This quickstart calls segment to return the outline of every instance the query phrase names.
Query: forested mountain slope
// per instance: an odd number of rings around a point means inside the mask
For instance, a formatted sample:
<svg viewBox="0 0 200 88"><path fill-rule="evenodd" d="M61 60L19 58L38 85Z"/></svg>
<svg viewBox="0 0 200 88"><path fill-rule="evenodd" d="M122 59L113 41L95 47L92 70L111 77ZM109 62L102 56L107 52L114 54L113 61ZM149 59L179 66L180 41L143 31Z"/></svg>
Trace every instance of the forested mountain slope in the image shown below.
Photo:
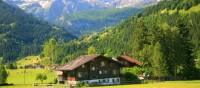
<svg viewBox="0 0 200 88"><path fill-rule="evenodd" d="M29 15L25 13L21 10L17 8L12 7L0 0L0 57L2 57L6 60L14 60L18 57L27 55L36 54L40 52L41 50L41 46L43 43L43 42L52 37L53 37L60 40L67 40L74 39L75 37L62 29L58 28L59 27L49 25L48 23L37 19L31 15Z"/></svg>
<svg viewBox="0 0 200 88"><path fill-rule="evenodd" d="M77 40L72 41L67 43L60 44L56 44L55 49L55 53L54 57L49 56L48 53L53 53L48 51L48 45L53 43L50 41L45 43L43 54L47 57L54 58L55 62L60 63L60 62L65 63L70 60L78 56L83 54L87 54L88 49L94 52L107 55L108 56L118 56L124 54L135 57L144 63L142 69L139 71L149 73L156 77L170 77L174 78L179 77L185 79L189 79L198 78L198 74L197 69L200 68L200 36L200 20L199 22L200 16L199 0L164 0L157 5L148 7L141 13L125 21L117 26L105 29L106 31L88 36L83 37Z"/></svg>
<svg viewBox="0 0 200 88"><path fill-rule="evenodd" d="M34 16L38 17L47 21L50 23L58 25L65 28L66 30L71 32L73 34L80 36L87 34L90 34L94 32L98 32L103 30L106 27L115 25L126 19L130 16L133 15L143 8L144 6L154 4L158 2L160 0L2 0L13 6L18 7L25 11L25 12L34 14Z"/></svg>
<svg viewBox="0 0 200 88"><path fill-rule="evenodd" d="M129 7L140 8L144 6L145 5L154 4L152 3L156 3L160 0L4 0L3 1L7 2L7 3L20 8L26 11L26 12L34 14L34 15L45 19L51 21L55 20L65 15L66 14L77 13L75 12L89 11L104 10L118 8L124 8ZM91 13L90 15L92 15Z"/></svg>
<svg viewBox="0 0 200 88"><path fill-rule="evenodd" d="M127 19L131 16L136 14L137 13L143 9L135 8L122 8L120 9L114 9L96 10L92 10L77 12L69 14L66 14L57 19L53 22L50 23L52 23L60 26L65 28L72 33L78 36L82 36L86 34L90 34L96 32L100 32L104 30L107 27L115 25Z"/></svg>

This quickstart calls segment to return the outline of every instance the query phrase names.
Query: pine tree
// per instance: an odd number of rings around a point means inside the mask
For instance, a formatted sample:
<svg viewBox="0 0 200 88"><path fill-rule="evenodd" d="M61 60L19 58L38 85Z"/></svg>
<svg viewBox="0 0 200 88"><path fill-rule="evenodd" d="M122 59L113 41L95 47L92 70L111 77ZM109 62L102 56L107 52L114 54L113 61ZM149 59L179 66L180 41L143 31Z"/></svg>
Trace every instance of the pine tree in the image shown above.
<svg viewBox="0 0 200 88"><path fill-rule="evenodd" d="M154 76L159 77L159 78L166 77L168 72L167 71L166 62L164 58L164 54L163 53L162 48L159 42L157 42L154 47L153 51L152 60L151 58L152 62L153 72Z"/></svg>
<svg viewBox="0 0 200 88"><path fill-rule="evenodd" d="M3 63L3 58L0 58L0 84L5 84L8 76L8 73L7 73Z"/></svg>
<svg viewBox="0 0 200 88"><path fill-rule="evenodd" d="M57 46L57 43L55 39L49 39L49 41L45 42L44 46L43 47L43 53L45 57L50 57L48 58L52 61L52 65L54 63L56 58L55 57L55 50Z"/></svg>

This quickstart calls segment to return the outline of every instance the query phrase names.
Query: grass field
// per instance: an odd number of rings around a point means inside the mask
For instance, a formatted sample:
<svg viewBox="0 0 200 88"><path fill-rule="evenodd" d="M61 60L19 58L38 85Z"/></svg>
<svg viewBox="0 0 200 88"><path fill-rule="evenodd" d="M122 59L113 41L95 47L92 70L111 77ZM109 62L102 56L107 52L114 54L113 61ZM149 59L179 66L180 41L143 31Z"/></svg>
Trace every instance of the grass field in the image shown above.
<svg viewBox="0 0 200 88"><path fill-rule="evenodd" d="M200 81L170 81L166 82L161 82L157 83L143 84L139 84L125 85L111 86L96 87L92 87L95 88L200 88Z"/></svg>
<svg viewBox="0 0 200 88"><path fill-rule="evenodd" d="M25 69L27 70L22 69L19 69L15 70L8 70L9 75L7 79L7 83L12 84L25 84L23 83L28 84L38 83L41 81L36 81L36 79L35 81L37 74L43 73L41 74L46 74L47 76L47 80L44 81L44 83L52 83L56 77L55 72L47 70L41 69Z"/></svg>
<svg viewBox="0 0 200 88"><path fill-rule="evenodd" d="M19 85L6 86L0 86L0 88L33 88L32 85L28 84L29 85L21 85L17 84Z"/></svg>
<svg viewBox="0 0 200 88"><path fill-rule="evenodd" d="M88 88L200 88L200 79L198 82L198 80L196 81L172 81L162 82L156 83L142 84L138 84L124 85L108 86L91 87ZM0 87L1 88L50 88L48 87L32 87L32 85L16 85L12 86L8 86ZM63 88L62 86L58 87L60 86L57 86L53 88Z"/></svg>
<svg viewBox="0 0 200 88"><path fill-rule="evenodd" d="M32 65L36 64L41 63L42 60L41 59L39 56L28 56L24 58L23 58L20 60L16 62L18 67L18 68L23 67L27 65Z"/></svg>
<svg viewBox="0 0 200 88"><path fill-rule="evenodd" d="M63 85L55 84L56 85L45 87L47 86L37 86L35 87L29 84L27 85L23 85L17 84L19 85L6 86L0 86L0 88L69 88L65 86L67 85Z"/></svg>

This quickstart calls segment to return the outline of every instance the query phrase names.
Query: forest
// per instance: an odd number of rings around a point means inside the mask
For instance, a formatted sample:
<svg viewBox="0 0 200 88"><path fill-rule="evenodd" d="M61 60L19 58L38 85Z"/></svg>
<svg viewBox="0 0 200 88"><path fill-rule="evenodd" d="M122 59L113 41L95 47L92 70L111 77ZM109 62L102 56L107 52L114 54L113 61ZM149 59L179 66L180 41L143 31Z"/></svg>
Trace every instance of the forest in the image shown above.
<svg viewBox="0 0 200 88"><path fill-rule="evenodd" d="M122 20L126 20L129 17L133 15L142 10L143 9L135 8L119 8L121 9L116 8L118 9L114 9L98 10L92 10L77 12L72 13L68 14L66 14L62 17L59 18L52 22L51 23L58 25L62 27L63 27L69 31L73 34L78 36L79 37L83 35L87 35L92 33L97 32L103 31L105 27L113 26L114 25L121 22Z"/></svg>
<svg viewBox="0 0 200 88"><path fill-rule="evenodd" d="M32 15L24 13L21 9L13 7L10 6L1 0L0 1L0 57L3 57L6 62L10 62L14 61L19 58L22 57L30 55L36 55L40 53L42 49L42 44L47 40L50 38L54 38L60 41L65 41L70 40L76 38L76 37L63 29L58 27L54 25L53 26L48 23L41 20L38 20L38 18L32 16Z"/></svg>
<svg viewBox="0 0 200 88"><path fill-rule="evenodd" d="M196 79L200 78L200 35L200 20L200 9L199 0L164 0L154 6L150 6L143 11L123 22L116 26L110 27L104 31L99 33L94 33L90 35L81 37L81 38L73 40L69 42L60 42L59 40L52 38L45 42L43 46L43 50L40 56L43 57L47 57L54 63L60 64L64 64L68 62L78 56L86 54L95 54L93 53L101 54L112 57L115 56L123 55L123 54L131 56L143 62L143 67L131 69L139 73L144 72L150 74L155 77L162 79Z"/></svg>

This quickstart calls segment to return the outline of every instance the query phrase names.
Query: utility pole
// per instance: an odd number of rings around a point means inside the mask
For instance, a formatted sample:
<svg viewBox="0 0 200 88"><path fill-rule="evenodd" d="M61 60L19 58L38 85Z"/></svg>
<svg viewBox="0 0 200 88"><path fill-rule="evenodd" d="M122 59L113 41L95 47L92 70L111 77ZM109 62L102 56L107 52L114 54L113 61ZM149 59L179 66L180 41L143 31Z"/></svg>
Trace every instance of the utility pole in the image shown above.
<svg viewBox="0 0 200 88"><path fill-rule="evenodd" d="M26 66L24 69L24 85L26 80L25 79L26 74L25 76L26 70Z"/></svg>

